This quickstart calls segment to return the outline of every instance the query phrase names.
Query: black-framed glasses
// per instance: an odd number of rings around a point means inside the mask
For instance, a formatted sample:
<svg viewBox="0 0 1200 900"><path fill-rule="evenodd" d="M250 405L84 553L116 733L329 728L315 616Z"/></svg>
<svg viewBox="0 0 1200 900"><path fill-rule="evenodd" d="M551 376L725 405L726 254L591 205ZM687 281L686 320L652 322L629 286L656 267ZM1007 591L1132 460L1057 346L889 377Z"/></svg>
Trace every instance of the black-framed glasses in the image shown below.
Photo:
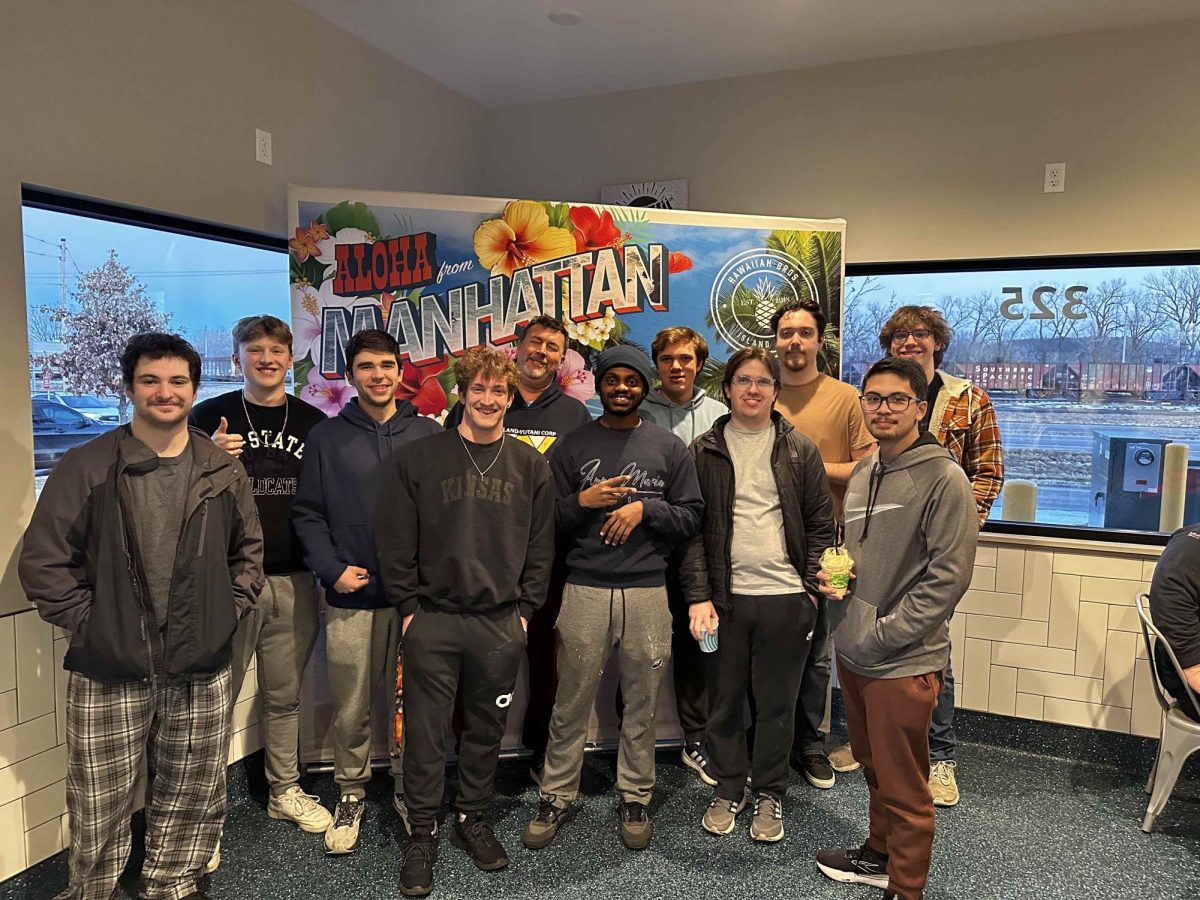
<svg viewBox="0 0 1200 900"><path fill-rule="evenodd" d="M911 404L917 400L914 396L902 393L896 393L885 396L874 393L866 393L859 397L861 406L868 411L877 411L885 402L889 410L896 412L901 412L907 410Z"/></svg>
<svg viewBox="0 0 1200 900"><path fill-rule="evenodd" d="M924 340L932 336L932 332L928 329L923 329L911 330L898 330L893 332L892 337L892 342L905 342L910 336L919 341Z"/></svg>
<svg viewBox="0 0 1200 900"><path fill-rule="evenodd" d="M753 384L764 390L770 390L776 385L773 379L762 377L755 378L747 375L735 375L732 379L733 384L743 388L746 388Z"/></svg>

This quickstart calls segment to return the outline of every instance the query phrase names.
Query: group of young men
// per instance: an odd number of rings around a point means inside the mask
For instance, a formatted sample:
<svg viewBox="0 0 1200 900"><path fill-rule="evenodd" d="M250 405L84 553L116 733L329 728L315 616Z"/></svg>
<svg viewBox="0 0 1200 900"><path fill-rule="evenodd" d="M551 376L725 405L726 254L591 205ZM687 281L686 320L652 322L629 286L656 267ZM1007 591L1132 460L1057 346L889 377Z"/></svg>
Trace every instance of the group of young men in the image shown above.
<svg viewBox="0 0 1200 900"><path fill-rule="evenodd" d="M818 788L835 783L823 733L834 643L851 743L838 768L863 767L871 794L870 833L861 848L818 852L818 867L832 878L884 887L889 897L920 898L929 869L938 785L954 785L948 621L970 580L977 532L1004 478L994 414L984 392L935 368L951 337L939 313L926 307L901 307L880 334L885 357L868 371L860 393L816 368L826 323L816 303L795 301L775 313L776 351L741 349L726 364L717 402L695 384L709 356L704 337L688 328L665 328L647 355L629 344L607 347L591 363L603 412L596 420L556 382L568 335L554 317L530 321L512 357L488 346L467 350L454 365L459 401L444 429L396 396L402 370L397 343L383 331L357 332L345 347L346 377L358 394L331 420L283 389L291 358L291 330L274 316L243 318L232 335L244 387L194 406L201 360L183 339L159 333L134 337L122 361L133 421L68 454L48 479L26 535L19 575L43 617L69 631L68 807L72 828L67 898L110 898L128 855L133 788L144 760L149 770L144 898L194 896L200 876L218 866L230 717L242 679L257 651L271 816L323 835L327 854L350 854L358 844L370 771L371 708L396 690L400 659L403 714L388 733L395 808L409 834L399 881L402 894L419 897L433 890L448 731L457 719L458 788L449 839L485 871L503 868L509 859L487 820L493 779L522 656L528 655L530 698L523 729L540 798L521 839L529 849L547 847L575 813L590 712L608 658L618 656L622 720L616 781L620 838L632 850L650 845L658 693L673 664L685 764L715 790L699 824L725 836L751 801L751 838L779 842L790 761ZM299 786L299 687L320 626L314 573L323 589L337 804L331 812ZM834 589L821 566L822 551L843 542L857 563L849 589ZM929 764L939 738L950 755Z"/></svg>

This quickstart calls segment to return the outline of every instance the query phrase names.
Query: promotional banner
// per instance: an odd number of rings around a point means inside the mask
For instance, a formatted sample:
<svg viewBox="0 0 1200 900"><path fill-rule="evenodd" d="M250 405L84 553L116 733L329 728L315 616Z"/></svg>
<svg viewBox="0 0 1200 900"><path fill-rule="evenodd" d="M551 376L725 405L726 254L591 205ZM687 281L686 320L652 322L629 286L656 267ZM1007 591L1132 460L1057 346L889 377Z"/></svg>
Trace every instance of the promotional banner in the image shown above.
<svg viewBox="0 0 1200 900"><path fill-rule="evenodd" d="M441 417L457 402L453 373L454 358L467 348L485 342L514 349L522 325L539 314L552 315L565 321L571 342L558 376L566 392L586 402L595 394L589 365L606 345L630 342L647 351L657 330L683 324L704 334L712 355L697 383L718 398L724 359L748 345L773 347L770 316L787 299L810 298L821 304L829 321L820 366L838 376L845 222L605 206L577 203L297 188L289 189L291 291L297 391L304 399L334 415L354 392L344 379L344 346L350 335L366 328L384 328L398 340L406 359L401 394L426 415Z"/></svg>
<svg viewBox="0 0 1200 900"><path fill-rule="evenodd" d="M453 370L456 358L467 348L487 342L514 353L523 326L539 314L563 320L570 340L557 377L564 391L599 411L591 367L599 351L613 344L634 344L649 353L655 333L669 326L689 326L706 337L711 354L696 383L719 400L725 360L743 346L774 347L771 316L786 301L811 298L821 305L828 323L818 365L836 378L839 372L845 221L718 214L525 199L512 200L403 193L365 192L294 187L289 189L291 307L297 394L332 416L355 394L345 379L345 345L353 333L374 327L388 331L402 347L403 371L398 395L414 404L420 414L442 420L458 401ZM324 680L323 645L319 645L306 680L304 760L329 760L328 727L332 714ZM588 733L591 742L616 736L615 678L604 679ZM518 748L525 698L523 675L510 707L504 748ZM679 734L673 695L664 689L657 722L660 739ZM377 750L381 750L389 710L379 710Z"/></svg>

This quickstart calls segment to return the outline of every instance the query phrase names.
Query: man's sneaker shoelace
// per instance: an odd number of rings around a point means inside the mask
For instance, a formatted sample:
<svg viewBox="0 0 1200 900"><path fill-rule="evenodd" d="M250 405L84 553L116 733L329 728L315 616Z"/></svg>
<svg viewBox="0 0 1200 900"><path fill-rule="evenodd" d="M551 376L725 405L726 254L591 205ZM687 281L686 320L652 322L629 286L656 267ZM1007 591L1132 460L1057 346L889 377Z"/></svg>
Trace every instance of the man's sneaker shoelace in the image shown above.
<svg viewBox="0 0 1200 900"><path fill-rule="evenodd" d="M343 799L337 804L333 826L335 829L352 826L361 808L361 801Z"/></svg>
<svg viewBox="0 0 1200 900"><path fill-rule="evenodd" d="M557 820L566 810L554 804L555 797L552 796L539 799L539 804L537 812L535 816L535 821L544 824L554 824Z"/></svg>
<svg viewBox="0 0 1200 900"><path fill-rule="evenodd" d="M646 809L644 805L635 801L622 803L622 811L623 817L627 822L634 823L642 823L647 821Z"/></svg>
<svg viewBox="0 0 1200 900"><path fill-rule="evenodd" d="M301 791L293 791L279 796L280 806L291 807L296 814L305 815L314 812L320 805L320 798Z"/></svg>
<svg viewBox="0 0 1200 900"><path fill-rule="evenodd" d="M930 779L938 781L943 785L949 787L953 776L953 764L946 762L935 762L931 768Z"/></svg>
<svg viewBox="0 0 1200 900"><path fill-rule="evenodd" d="M432 837L427 840L410 840L405 847L403 855L403 861L406 866L411 857L422 856L422 862L430 866L433 864L434 846L434 842Z"/></svg>
<svg viewBox="0 0 1200 900"><path fill-rule="evenodd" d="M474 841L489 845L493 845L497 844L493 831L489 823L484 818L476 818L476 819L465 821L459 823L468 836Z"/></svg>
<svg viewBox="0 0 1200 900"><path fill-rule="evenodd" d="M756 817L766 811L773 818L779 820L783 819L782 805L780 799L768 794L760 794L755 798L754 811L754 816ZM766 804L770 807L767 811L761 808Z"/></svg>

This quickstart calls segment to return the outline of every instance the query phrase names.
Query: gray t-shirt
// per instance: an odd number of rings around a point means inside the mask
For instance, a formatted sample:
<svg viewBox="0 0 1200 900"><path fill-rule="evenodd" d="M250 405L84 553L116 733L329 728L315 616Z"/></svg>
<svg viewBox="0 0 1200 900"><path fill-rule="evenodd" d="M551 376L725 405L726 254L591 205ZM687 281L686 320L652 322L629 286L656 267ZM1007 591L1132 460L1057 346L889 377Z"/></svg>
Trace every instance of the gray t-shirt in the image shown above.
<svg viewBox="0 0 1200 900"><path fill-rule="evenodd" d="M771 465L771 452L777 435L773 425L759 431L742 431L729 422L723 434L733 462L735 487L731 552L731 592L735 594L762 595L802 593L805 589L802 579L788 557L781 504Z"/></svg>
<svg viewBox="0 0 1200 900"><path fill-rule="evenodd" d="M150 472L130 477L133 508L132 512L142 565L147 581L156 618L160 629L166 626L168 602L178 543L183 523L184 510L191 474L192 454L190 445L177 457L159 457L159 466Z"/></svg>

